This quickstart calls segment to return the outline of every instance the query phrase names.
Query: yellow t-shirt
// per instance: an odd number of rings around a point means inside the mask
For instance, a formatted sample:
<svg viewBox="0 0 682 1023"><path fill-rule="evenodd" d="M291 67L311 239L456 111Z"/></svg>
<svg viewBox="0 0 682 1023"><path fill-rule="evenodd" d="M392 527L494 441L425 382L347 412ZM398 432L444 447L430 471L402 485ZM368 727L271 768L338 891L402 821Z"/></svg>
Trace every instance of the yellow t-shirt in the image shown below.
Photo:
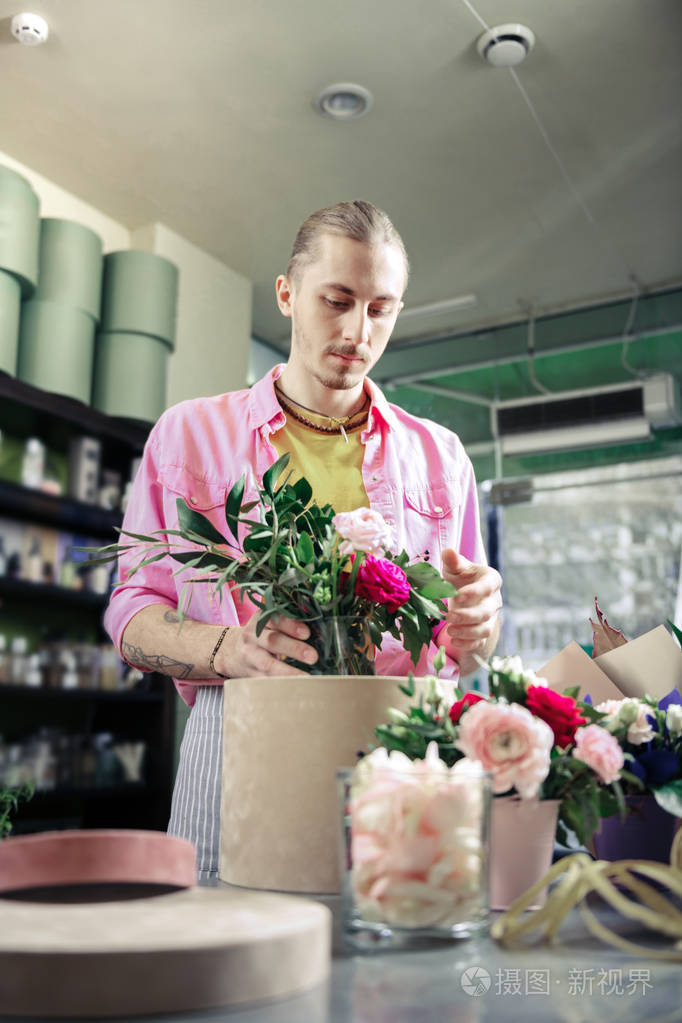
<svg viewBox="0 0 682 1023"><path fill-rule="evenodd" d="M285 426L270 437L279 457L288 452L290 456L288 469L293 471L290 482L295 482L304 475L312 487L313 496L319 507L330 503L336 512L345 512L370 505L362 477L362 467L364 448L360 438L365 426L347 431L348 443L342 434L320 433L299 422L285 412L287 419Z"/></svg>

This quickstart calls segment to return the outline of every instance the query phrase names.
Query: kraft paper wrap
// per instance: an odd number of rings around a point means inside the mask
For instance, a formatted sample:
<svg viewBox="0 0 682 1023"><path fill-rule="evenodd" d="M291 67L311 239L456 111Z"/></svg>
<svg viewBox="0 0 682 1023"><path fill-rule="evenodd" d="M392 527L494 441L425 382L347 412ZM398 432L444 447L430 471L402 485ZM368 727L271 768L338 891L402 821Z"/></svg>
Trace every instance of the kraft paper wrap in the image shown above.
<svg viewBox="0 0 682 1023"><path fill-rule="evenodd" d="M21 311L17 377L37 387L69 396L86 403L90 401L91 393L95 322L88 313L55 303L31 300L23 303Z"/></svg>
<svg viewBox="0 0 682 1023"><path fill-rule="evenodd" d="M171 1014L287 997L317 986L306 1001L305 1019L315 1023L327 1021L327 997L323 983L330 969L331 913L324 905L298 898L217 888L197 887L149 898L82 904L42 904L0 899L0 1012L40 1018L77 1017L88 1019L158 1013Z"/></svg>
<svg viewBox="0 0 682 1023"><path fill-rule="evenodd" d="M389 705L406 711L412 701L397 688L406 679L387 676L304 676L234 679L225 681L221 813L220 879L232 884L259 889L332 894L340 892L340 818L336 785L336 768L355 766L358 751L368 752L371 744L378 745L372 729L386 722Z"/></svg>
<svg viewBox="0 0 682 1023"><path fill-rule="evenodd" d="M6 166L0 166L0 269L12 275L19 281L24 299L33 293L38 278L40 221L39 214L39 200L27 180Z"/></svg>
<svg viewBox="0 0 682 1023"><path fill-rule="evenodd" d="M95 344L92 397L92 403L94 407L109 415L153 422L159 417L166 407L167 362L170 351L162 341L144 334L120 332L100 332L96 335Z"/></svg>
<svg viewBox="0 0 682 1023"><path fill-rule="evenodd" d="M105 256L102 283L102 308L101 327L103 331L127 331L138 334L148 334L162 340L172 349L175 339L178 274L177 267L168 260L156 254L132 250L109 253Z"/></svg>
<svg viewBox="0 0 682 1023"><path fill-rule="evenodd" d="M0 270L0 369L12 375L16 374L18 348L21 296L21 287L19 281L14 277Z"/></svg>
<svg viewBox="0 0 682 1023"><path fill-rule="evenodd" d="M682 650L663 625L592 660L577 643L573 641L536 672L547 680L550 687L561 693L567 687L580 685L579 698L583 699L589 694L594 705L611 699L618 700L628 697L638 698L648 695L659 700L676 688L682 692Z"/></svg>
<svg viewBox="0 0 682 1023"><path fill-rule="evenodd" d="M42 218L40 229L40 257L38 282L34 299L61 304L89 313L95 321L99 321L100 311L102 271L102 242L99 236L87 227L73 221L55 218Z"/></svg>

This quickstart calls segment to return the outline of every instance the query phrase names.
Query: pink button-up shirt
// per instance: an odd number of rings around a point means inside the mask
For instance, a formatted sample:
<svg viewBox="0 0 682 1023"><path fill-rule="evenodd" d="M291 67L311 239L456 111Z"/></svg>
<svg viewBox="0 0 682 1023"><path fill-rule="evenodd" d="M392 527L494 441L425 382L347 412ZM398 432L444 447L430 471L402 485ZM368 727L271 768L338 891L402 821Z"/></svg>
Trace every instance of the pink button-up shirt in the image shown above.
<svg viewBox="0 0 682 1023"><path fill-rule="evenodd" d="M264 473L278 457L269 437L284 425L285 417L274 392L274 382L285 367L281 363L249 389L182 402L163 413L149 435L124 518L123 529L140 535L177 527L176 499L180 497L212 521L221 533L225 533L224 502L234 483L246 473L245 500L254 500ZM393 532L396 552L404 548L413 558L428 551L428 560L440 569L443 549L451 546L475 563L487 563L479 526L477 494L472 466L456 434L437 424L411 415L388 402L377 386L366 380L371 402L367 427L361 438L364 445L363 481L371 506L382 514ZM174 576L180 566L169 557L145 567L126 580L127 571L139 560L139 554L123 553L119 560L120 583L114 590L105 616L104 625L119 650L124 630L133 616L147 605L164 604L176 608L181 600L186 571ZM194 584L188 616L203 623L241 625L254 613L254 606L226 589L219 600L208 583ZM426 674L438 649L433 642L415 667L398 641L386 634L376 658L378 673L389 675ZM184 701L192 706L197 685L216 684L217 679L174 682ZM457 665L451 661L441 675L457 678Z"/></svg>

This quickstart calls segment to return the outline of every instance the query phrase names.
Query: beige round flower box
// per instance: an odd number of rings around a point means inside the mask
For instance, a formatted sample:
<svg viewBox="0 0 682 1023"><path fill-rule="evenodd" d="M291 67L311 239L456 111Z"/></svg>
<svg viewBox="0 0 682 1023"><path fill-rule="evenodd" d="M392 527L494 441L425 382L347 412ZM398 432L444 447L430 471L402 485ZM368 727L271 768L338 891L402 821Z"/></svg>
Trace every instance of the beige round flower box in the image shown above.
<svg viewBox="0 0 682 1023"><path fill-rule="evenodd" d="M336 769L356 765L358 751L368 752L372 745L380 745L372 733L377 725L387 723L387 707L406 709L412 700L398 689L407 679L391 676L335 676L234 678L224 684L224 711L221 824L220 879L234 885L281 891L334 894L340 891L339 828Z"/></svg>

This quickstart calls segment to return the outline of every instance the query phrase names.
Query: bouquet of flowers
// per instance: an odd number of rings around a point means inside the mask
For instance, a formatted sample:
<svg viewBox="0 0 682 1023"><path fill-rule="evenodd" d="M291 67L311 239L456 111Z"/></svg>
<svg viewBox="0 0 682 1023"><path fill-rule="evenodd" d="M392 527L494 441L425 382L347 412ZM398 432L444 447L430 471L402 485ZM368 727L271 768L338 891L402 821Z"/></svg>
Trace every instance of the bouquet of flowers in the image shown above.
<svg viewBox="0 0 682 1023"><path fill-rule="evenodd" d="M637 776L625 769L625 755L615 735L599 723L604 716L589 704L576 699L578 686L559 695L531 670L525 670L519 657L493 658L488 666L490 695L454 690L454 697L447 695L437 675L426 677L418 701L405 712L389 708L389 722L374 731L382 747L399 751L411 759L423 759L429 744L436 742L440 758L449 766L464 757L480 763L491 775L494 795L517 794L523 799L551 799L560 801L557 837L564 844L588 843L603 817L626 812L622 783L638 784ZM416 692L412 675L402 690L411 698Z"/></svg>
<svg viewBox="0 0 682 1023"><path fill-rule="evenodd" d="M682 817L682 698L678 689L674 689L658 701L648 695L602 701L596 705L594 719L618 740L633 779L625 784L624 789L627 795L635 795L642 792L651 793L662 808L675 816ZM628 641L622 631L610 626L595 599L596 622L590 619L593 630L593 657L626 645ZM673 623L669 622L674 635L682 646L682 634Z"/></svg>
<svg viewBox="0 0 682 1023"><path fill-rule="evenodd" d="M192 584L201 581L212 583L219 595L227 584L236 588L259 608L258 632L277 614L308 623L319 657L315 665L299 665L316 674L369 673L361 640L355 658L347 659L342 648L348 636L321 627L331 620L354 619L358 630L363 622L369 626L370 643L380 647L385 632L400 640L416 665L423 647L431 641L433 625L446 615L445 598L457 592L427 560L412 561L406 552L392 553L390 531L382 515L368 507L337 515L329 504L320 508L312 499L312 487L304 477L290 484L290 474L278 482L290 458L286 453L265 472L257 502L244 502L245 476L228 493L225 504L225 534L221 533L210 520L177 498L178 528L143 535L126 533L135 543L113 545L99 550L100 560L110 560L124 550L140 550L140 559L128 574L169 554L180 566L177 572L191 572L183 587L180 614L188 612Z"/></svg>
<svg viewBox="0 0 682 1023"><path fill-rule="evenodd" d="M598 723L617 739L623 751L629 772L636 777L624 786L627 795L643 791L650 792L662 808L675 816L682 817L682 699L677 691L657 702L650 697L603 701L594 708L599 714Z"/></svg>

